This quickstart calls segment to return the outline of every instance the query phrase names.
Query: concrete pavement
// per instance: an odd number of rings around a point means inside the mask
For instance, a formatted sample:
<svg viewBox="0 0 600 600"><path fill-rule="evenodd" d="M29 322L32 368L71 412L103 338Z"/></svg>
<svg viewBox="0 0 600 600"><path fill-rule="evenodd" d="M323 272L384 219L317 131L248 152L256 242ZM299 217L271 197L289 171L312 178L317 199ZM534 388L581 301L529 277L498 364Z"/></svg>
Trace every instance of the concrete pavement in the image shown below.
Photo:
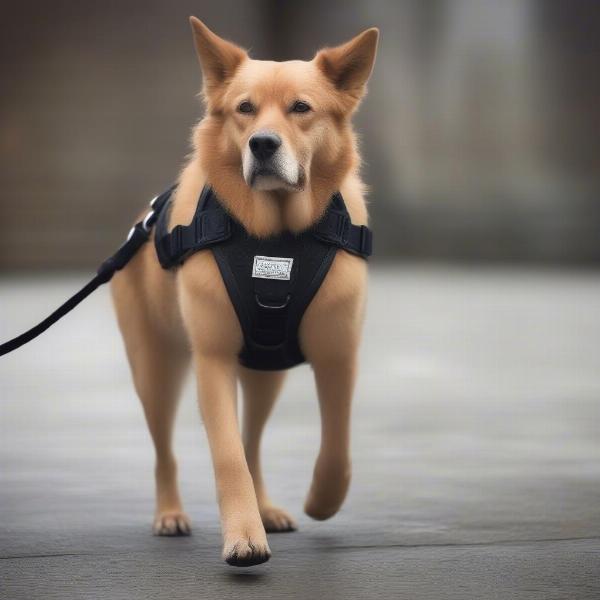
<svg viewBox="0 0 600 600"><path fill-rule="evenodd" d="M576 599L600 596L600 273L545 270L421 267L407 265L373 269L361 374L355 402L353 488L340 515L325 523L314 523L300 513L318 443L318 411L308 367L293 370L265 436L265 470L274 498L300 518L300 532L270 536L273 558L265 566L236 570L219 561L220 542L212 472L205 437L190 386L181 404L176 441L184 502L193 522L194 536L186 539L155 538L149 533L153 506L152 453L140 406L135 398L106 288L98 292L36 342L0 361L0 598L14 600L97 598L125 599L246 598L479 598ZM85 280L85 275L56 275L45 277L0 277L0 339L7 339L48 313Z"/></svg>

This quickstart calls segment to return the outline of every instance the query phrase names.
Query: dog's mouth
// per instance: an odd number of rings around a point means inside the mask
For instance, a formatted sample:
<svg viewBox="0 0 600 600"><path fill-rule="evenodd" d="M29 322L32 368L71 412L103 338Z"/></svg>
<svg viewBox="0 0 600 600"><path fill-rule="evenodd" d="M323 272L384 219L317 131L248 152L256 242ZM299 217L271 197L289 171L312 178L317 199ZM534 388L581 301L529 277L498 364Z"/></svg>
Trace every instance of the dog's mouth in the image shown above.
<svg viewBox="0 0 600 600"><path fill-rule="evenodd" d="M284 181L284 180L276 170L270 167L261 166L254 169L251 175L250 180L250 186L254 186L259 178L275 178Z"/></svg>
<svg viewBox="0 0 600 600"><path fill-rule="evenodd" d="M303 187L303 178L299 177L296 181L291 181L275 169L267 167L262 167L253 171L249 179L248 183L251 188L262 191L275 191L279 190L294 191L300 191Z"/></svg>
<svg viewBox="0 0 600 600"><path fill-rule="evenodd" d="M280 190L296 192L300 191L304 188L305 182L305 170L299 165L297 171L297 176L293 181L278 169L270 165L257 165L251 172L249 177L245 178L248 185L253 189L265 191L273 191Z"/></svg>

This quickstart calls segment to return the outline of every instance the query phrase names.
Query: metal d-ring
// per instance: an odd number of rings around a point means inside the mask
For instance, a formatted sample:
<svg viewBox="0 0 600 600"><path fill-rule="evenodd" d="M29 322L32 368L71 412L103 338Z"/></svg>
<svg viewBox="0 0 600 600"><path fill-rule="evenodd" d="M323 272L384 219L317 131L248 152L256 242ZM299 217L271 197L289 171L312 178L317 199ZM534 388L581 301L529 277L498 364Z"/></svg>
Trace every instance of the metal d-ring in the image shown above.
<svg viewBox="0 0 600 600"><path fill-rule="evenodd" d="M279 310L283 309L287 307L292 296L288 294L284 303L280 305L270 305L262 303L259 298L258 294L255 294L255 299L259 307L269 310Z"/></svg>

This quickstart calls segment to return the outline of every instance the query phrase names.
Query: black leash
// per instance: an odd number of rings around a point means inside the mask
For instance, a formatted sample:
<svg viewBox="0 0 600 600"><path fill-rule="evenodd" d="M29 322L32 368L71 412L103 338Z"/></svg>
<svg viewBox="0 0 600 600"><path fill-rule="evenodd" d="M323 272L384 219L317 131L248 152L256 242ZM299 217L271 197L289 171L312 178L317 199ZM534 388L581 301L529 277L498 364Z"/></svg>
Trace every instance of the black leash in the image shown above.
<svg viewBox="0 0 600 600"><path fill-rule="evenodd" d="M116 253L103 262L97 271L97 275L81 289L41 322L22 334L0 345L0 356L6 355L33 340L72 310L100 286L108 282L118 270L122 269L133 257L137 252L149 239L151 230L157 219L159 214L175 186L173 186L150 202L151 209L145 216L143 220L135 224L130 231L126 240Z"/></svg>

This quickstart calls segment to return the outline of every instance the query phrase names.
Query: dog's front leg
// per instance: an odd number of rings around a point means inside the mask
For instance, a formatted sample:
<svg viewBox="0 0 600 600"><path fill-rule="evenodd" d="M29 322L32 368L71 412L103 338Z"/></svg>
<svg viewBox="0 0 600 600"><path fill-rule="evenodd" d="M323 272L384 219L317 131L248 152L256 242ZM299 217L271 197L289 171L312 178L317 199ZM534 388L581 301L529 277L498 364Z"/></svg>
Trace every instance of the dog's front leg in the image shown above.
<svg viewBox="0 0 600 600"><path fill-rule="evenodd" d="M223 557L228 564L236 566L249 566L267 561L271 555L259 511L252 478L247 465L237 419L236 401L237 381L237 365L235 357L225 359L221 356L197 355L195 359L198 382L199 403L207 434L212 456L223 534Z"/></svg>
<svg viewBox="0 0 600 600"><path fill-rule="evenodd" d="M314 519L325 520L337 513L345 498L349 487L351 476L350 441L351 404L356 374L356 359L352 354L338 360L317 362L313 365L319 400L321 417L321 442L319 454L314 469L312 484L305 503L305 512Z"/></svg>

